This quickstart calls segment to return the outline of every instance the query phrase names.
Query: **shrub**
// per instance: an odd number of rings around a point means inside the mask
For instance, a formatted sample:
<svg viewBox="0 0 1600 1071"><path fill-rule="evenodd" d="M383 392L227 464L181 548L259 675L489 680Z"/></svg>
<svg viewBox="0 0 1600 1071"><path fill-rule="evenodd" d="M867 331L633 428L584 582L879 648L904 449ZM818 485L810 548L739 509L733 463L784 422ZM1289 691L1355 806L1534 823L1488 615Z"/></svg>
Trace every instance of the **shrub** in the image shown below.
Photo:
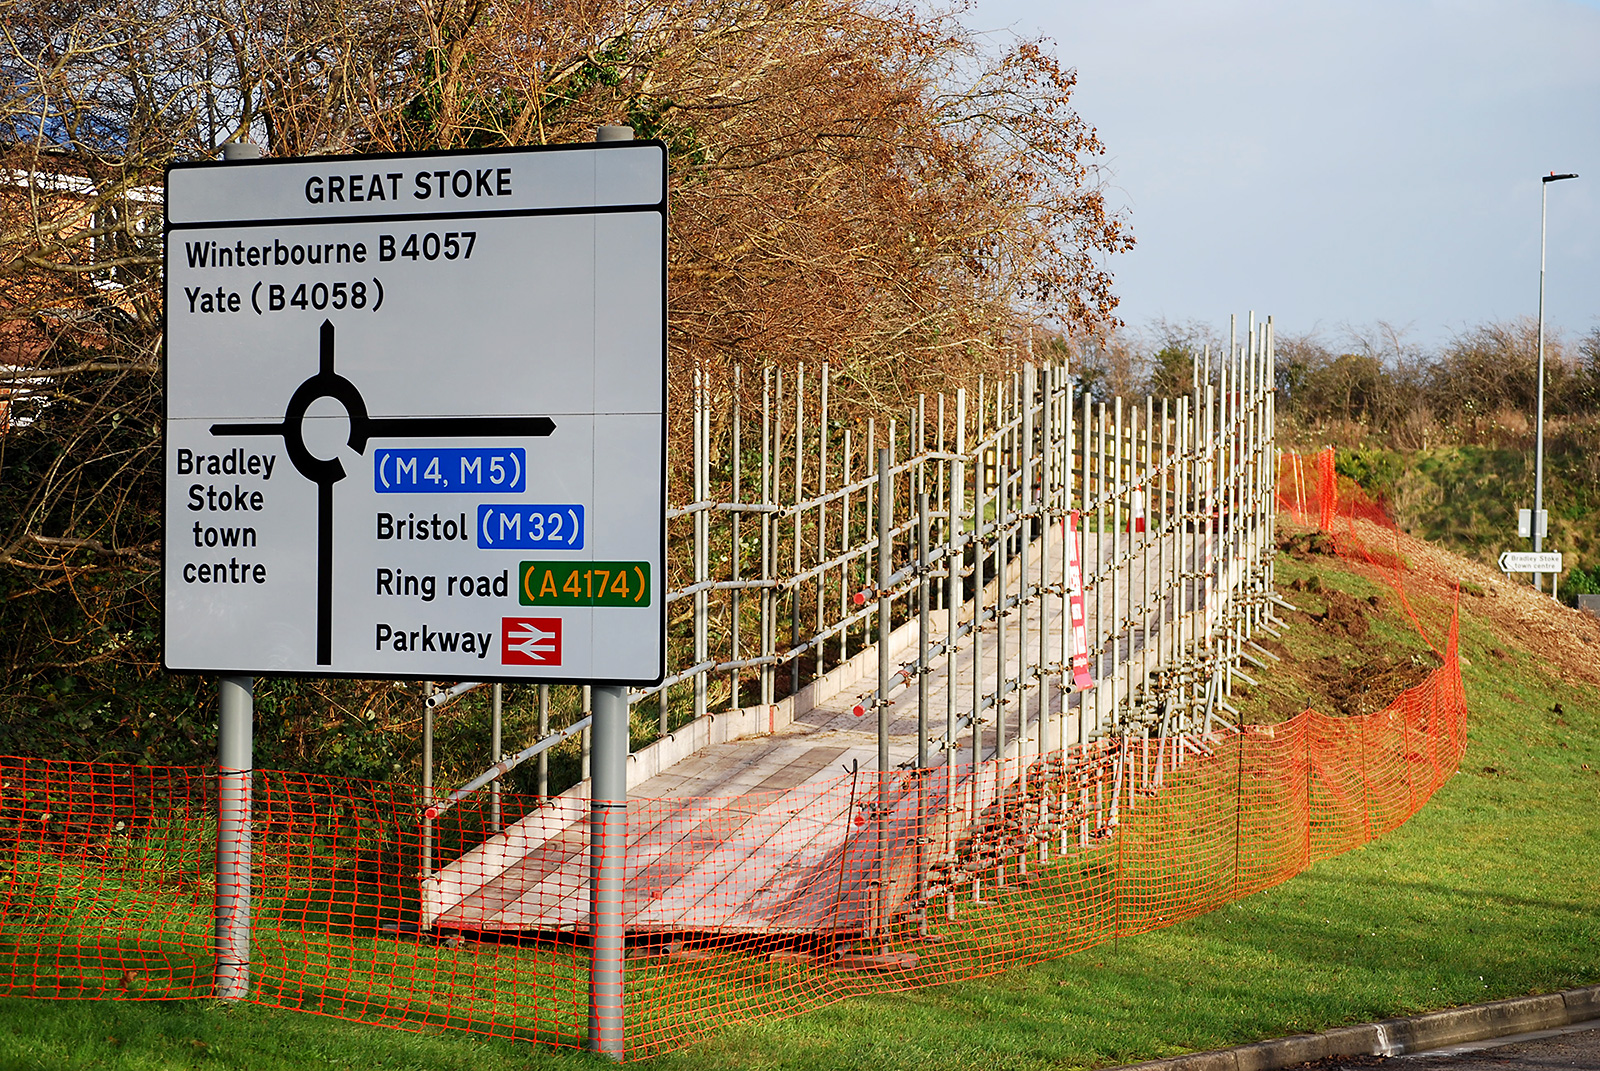
<svg viewBox="0 0 1600 1071"><path fill-rule="evenodd" d="M1578 565L1568 570L1560 586L1561 601L1570 606L1577 607L1577 596L1582 595L1600 594L1600 563L1587 571Z"/></svg>

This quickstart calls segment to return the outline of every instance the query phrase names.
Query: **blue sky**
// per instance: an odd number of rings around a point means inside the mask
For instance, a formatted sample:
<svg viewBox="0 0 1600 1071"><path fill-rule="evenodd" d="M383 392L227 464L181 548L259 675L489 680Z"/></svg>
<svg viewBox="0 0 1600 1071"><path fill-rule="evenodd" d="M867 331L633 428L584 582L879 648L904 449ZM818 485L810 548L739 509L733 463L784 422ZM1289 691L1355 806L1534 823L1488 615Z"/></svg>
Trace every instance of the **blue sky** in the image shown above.
<svg viewBox="0 0 1600 1071"><path fill-rule="evenodd" d="M1600 327L1600 0L974 0L963 19L971 28L1053 38L1056 56L1079 71L1078 110L1109 146L1102 176L1112 203L1128 216L1139 246L1112 261L1123 318L1136 328L1158 318L1225 325L1229 312L1272 313L1281 332L1318 333L1331 343L1381 320L1405 329L1408 342L1432 347L1477 322L1534 314L1537 308L1540 181L1550 171L1581 173L1580 180L1551 185L1546 320L1572 337Z"/></svg>

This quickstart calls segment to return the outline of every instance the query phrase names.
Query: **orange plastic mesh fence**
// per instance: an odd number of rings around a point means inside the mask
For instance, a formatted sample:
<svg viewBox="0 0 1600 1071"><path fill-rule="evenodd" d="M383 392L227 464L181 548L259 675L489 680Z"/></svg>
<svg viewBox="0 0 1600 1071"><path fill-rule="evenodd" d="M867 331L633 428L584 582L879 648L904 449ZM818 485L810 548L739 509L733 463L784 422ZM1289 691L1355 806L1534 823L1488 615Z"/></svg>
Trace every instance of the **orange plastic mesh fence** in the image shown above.
<svg viewBox="0 0 1600 1071"><path fill-rule="evenodd" d="M1287 452L1281 455L1279 467L1278 508L1301 525L1317 525L1323 531L1341 533L1352 541L1351 550L1356 557L1367 556L1353 544L1359 542L1352 527L1356 521L1367 521L1392 531L1395 527L1384 506L1351 480L1341 481L1336 472L1336 456L1334 448L1328 447L1309 458L1302 454Z"/></svg>
<svg viewBox="0 0 1600 1071"><path fill-rule="evenodd" d="M817 779L740 797L633 800L628 806L626 1032L628 1056L659 1054L736 1019L793 1014L859 993L970 979L1172 924L1288 879L1314 860L1343 852L1407 821L1455 769L1465 746L1465 711L1452 618L1437 670L1382 711L1353 718L1305 712L1287 721L1204 737L1113 739L1025 760ZM257 770L254 780L252 1001L407 1028L439 1026L558 1045L582 1045L587 1018L588 812L583 799L502 797L504 832L490 831L488 802L473 797L424 828L419 790L311 775ZM216 791L214 773L16 758L0 760L0 992L50 998L170 999L211 993ZM1359 496L1329 507L1321 491L1332 471L1285 463L1285 508L1340 525L1339 549L1385 566L1383 552L1354 539ZM419 882L425 849L435 869Z"/></svg>
<svg viewBox="0 0 1600 1071"><path fill-rule="evenodd" d="M1402 606L1418 632L1438 656L1444 657L1434 630L1427 627L1409 598L1404 559L1398 548L1398 532L1385 507L1349 479L1341 482L1335 471L1335 448L1327 447L1315 456L1316 477L1307 484L1296 486L1296 474L1308 472L1311 466L1301 454L1285 453L1280 460L1278 508L1302 525L1315 525L1332 538L1334 551L1343 558L1364 562L1384 572ZM1379 546L1372 536L1388 537L1392 546ZM1314 521L1308 504L1315 503L1318 510ZM1368 534L1365 538L1357 532L1359 528Z"/></svg>

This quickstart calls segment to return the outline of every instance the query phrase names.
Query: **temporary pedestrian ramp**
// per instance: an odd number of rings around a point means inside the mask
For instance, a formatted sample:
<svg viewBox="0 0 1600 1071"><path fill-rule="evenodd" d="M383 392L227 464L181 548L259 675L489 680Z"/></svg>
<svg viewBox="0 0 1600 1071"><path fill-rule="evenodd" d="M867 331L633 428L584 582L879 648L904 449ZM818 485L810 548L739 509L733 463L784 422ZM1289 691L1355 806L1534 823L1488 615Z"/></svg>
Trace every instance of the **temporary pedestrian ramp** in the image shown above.
<svg viewBox="0 0 1600 1071"><path fill-rule="evenodd" d="M631 802L623 910L626 927L632 933L707 932L788 935L839 933L852 936L872 929L876 911L899 914L916 886L919 835L927 838L944 815L943 776L896 774L887 795L888 814L877 816L871 776L858 775L854 793L834 762L851 750L845 745L807 747L799 763L780 767L744 795L721 797L691 796ZM505 932L571 931L586 926L589 909L587 804L566 798L466 856L429 883L429 914L438 929ZM880 854L889 861L889 891L883 908L876 901ZM480 885L473 878L491 868L498 873Z"/></svg>
<svg viewBox="0 0 1600 1071"><path fill-rule="evenodd" d="M717 715L751 734L674 754L669 739L641 758L660 770L629 787L624 921L629 933L706 932L785 935L876 932L882 921L920 911L932 895L1036 844L1088 837L1105 829L1119 771L1100 746L1068 750L1065 767L1060 747L1078 739L1078 700L1035 671L1029 688L1027 654L1060 650L1061 609L1038 600L1011 608L1012 655L1002 672L983 665L975 688L970 647L931 665L925 709L937 735L955 689L963 712L990 697L974 784L970 728L962 719L949 749L936 740L930 769L915 771L919 694L914 684L891 696L889 710L890 775L878 800L877 737L858 710L869 707L878 664L874 648L836 671L828 688L810 693L810 708L763 725L757 716ZM586 929L589 911L589 805L581 783L422 880L423 927L485 933L561 933ZM1168 606L1147 647L1140 631L1107 651L1096 668L1102 686L1135 695L1181 628L1194 632L1199 611ZM1004 763L995 762L998 741L992 716L992 696L1000 693L1009 729ZM915 621L891 640L891 661L916 650ZM1128 585L1139 587L1138 558L1130 558Z"/></svg>

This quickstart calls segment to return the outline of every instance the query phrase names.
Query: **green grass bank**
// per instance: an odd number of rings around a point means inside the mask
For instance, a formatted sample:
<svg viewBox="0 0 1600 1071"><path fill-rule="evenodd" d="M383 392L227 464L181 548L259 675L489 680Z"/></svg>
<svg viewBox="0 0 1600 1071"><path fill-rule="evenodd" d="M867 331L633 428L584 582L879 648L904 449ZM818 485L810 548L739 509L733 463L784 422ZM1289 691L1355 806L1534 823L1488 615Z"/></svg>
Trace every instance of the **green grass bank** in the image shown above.
<svg viewBox="0 0 1600 1071"><path fill-rule="evenodd" d="M1470 745L1461 770L1411 822L1379 842L1320 864L1281 886L1188 922L1063 959L983 979L904 994L862 997L797 1018L736 1025L686 1049L639 1065L664 1071L862 1068L996 1069L1091 1068L1454 1005L1600 982L1600 892L1593 879L1600 834L1600 692L1551 648L1566 641L1545 621L1520 625L1527 603L1491 591L1462 597L1462 651L1471 718ZM55 1002L0 999L0 1069L373 1068L480 1071L611 1066L584 1053L560 1052L451 1032L388 1030L289 1011L198 1002ZM1319 631L1314 617L1326 598L1290 593L1310 614L1285 636L1285 651L1332 666L1361 657L1360 646ZM1329 557L1283 557L1283 578L1364 598L1379 591L1372 576ZM1393 600L1379 598L1367 643L1393 648L1409 628ZM1600 647L1590 642L1581 657L1600 667ZM1476 573L1470 589L1483 592L1488 581ZM1310 673L1305 697L1317 694Z"/></svg>
<svg viewBox="0 0 1600 1071"><path fill-rule="evenodd" d="M1533 507L1535 470L1532 447L1463 444L1402 451L1371 445L1338 450L1336 465L1340 474L1355 481L1368 493L1383 500L1401 529L1491 566L1502 551L1530 549L1528 541L1517 536L1517 509ZM1545 505L1549 516L1549 535L1543 549L1563 551L1565 558L1561 587L1572 594L1600 592L1600 455L1566 439L1559 432L1552 437L1546 459Z"/></svg>

